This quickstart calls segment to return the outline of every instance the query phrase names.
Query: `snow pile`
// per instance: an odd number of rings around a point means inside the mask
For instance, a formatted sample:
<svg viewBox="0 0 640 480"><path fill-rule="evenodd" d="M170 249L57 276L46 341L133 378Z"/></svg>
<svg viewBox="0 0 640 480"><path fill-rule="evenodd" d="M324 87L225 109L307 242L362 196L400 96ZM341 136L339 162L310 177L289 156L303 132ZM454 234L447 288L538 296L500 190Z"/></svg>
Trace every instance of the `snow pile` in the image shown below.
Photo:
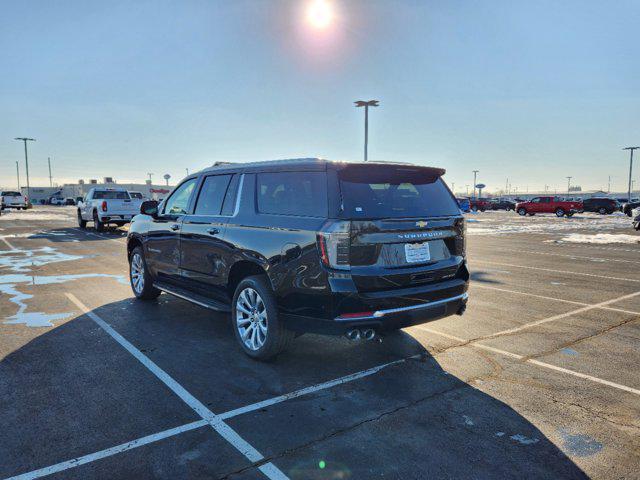
<svg viewBox="0 0 640 480"><path fill-rule="evenodd" d="M592 234L582 234L572 233L558 240L552 242L557 243L568 242L575 243L598 244L640 244L640 236L621 234L610 234L606 233Z"/></svg>

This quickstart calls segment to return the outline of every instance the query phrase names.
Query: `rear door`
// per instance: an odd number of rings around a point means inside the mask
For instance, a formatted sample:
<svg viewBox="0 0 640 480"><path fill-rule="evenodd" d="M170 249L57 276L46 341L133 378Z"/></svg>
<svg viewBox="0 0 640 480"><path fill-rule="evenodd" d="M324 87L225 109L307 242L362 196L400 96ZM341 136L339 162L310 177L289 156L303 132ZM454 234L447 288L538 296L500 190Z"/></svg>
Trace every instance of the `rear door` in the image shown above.
<svg viewBox="0 0 640 480"><path fill-rule="evenodd" d="M341 199L341 217L350 220L349 262L352 277L359 291L385 290L419 285L454 277L464 259L464 222L454 198L440 177L443 171L421 167L403 166L358 165L337 172Z"/></svg>
<svg viewBox="0 0 640 480"><path fill-rule="evenodd" d="M193 213L185 216L182 223L180 246L181 255L180 264L181 276L186 280L188 287L202 294L211 296L223 301L228 301L225 288L226 280L222 274L226 269L225 261L227 261L229 248L223 239L228 219L235 211L235 202L240 180L240 174L206 175L200 185Z"/></svg>

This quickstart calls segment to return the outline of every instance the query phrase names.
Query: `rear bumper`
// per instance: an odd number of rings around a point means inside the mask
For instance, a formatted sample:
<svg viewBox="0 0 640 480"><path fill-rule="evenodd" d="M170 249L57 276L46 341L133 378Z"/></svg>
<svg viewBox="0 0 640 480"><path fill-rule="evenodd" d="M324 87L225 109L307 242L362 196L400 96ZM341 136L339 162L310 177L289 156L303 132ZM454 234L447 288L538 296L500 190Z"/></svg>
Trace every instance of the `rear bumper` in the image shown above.
<svg viewBox="0 0 640 480"><path fill-rule="evenodd" d="M407 304L406 297L385 297L377 302L370 298L368 304L371 312L363 316L339 317L328 319L288 314L280 314L288 328L300 333L315 333L331 335L342 335L354 328L371 328L379 332L389 331L429 322L455 314L464 312L468 298L467 290L468 282L458 281L443 282L442 288L437 290L430 290L428 295L424 295L424 300L416 302L423 295L416 295L413 303Z"/></svg>

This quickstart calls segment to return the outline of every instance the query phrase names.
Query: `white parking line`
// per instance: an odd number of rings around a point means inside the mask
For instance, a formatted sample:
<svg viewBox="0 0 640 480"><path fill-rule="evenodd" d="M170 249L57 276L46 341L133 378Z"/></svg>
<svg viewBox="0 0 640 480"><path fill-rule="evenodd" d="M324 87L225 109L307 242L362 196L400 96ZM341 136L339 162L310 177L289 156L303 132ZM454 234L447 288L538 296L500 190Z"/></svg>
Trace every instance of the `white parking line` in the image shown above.
<svg viewBox="0 0 640 480"><path fill-rule="evenodd" d="M636 261L624 259L616 259L600 257L585 256L568 254L555 253L535 251L526 250L510 249L500 249L503 251L509 251L519 253L535 254L539 255L552 256L556 256L570 258L585 259L590 260L610 262L629 263L640 264L640 261Z"/></svg>
<svg viewBox="0 0 640 480"><path fill-rule="evenodd" d="M445 337L475 348L491 351L523 362L564 373L600 384L628 392L636 395L640 395L640 390L624 385L602 379L596 377L553 365L533 359L527 359L525 360L523 356L478 343L473 342L469 343L464 339L448 334L420 325L421 326L413 327L423 331Z"/></svg>
<svg viewBox="0 0 640 480"><path fill-rule="evenodd" d="M264 460L264 456L240 436L220 418L199 401L163 370L153 362L97 315L93 312L71 293L66 293L67 297L82 311L140 362L199 415L218 433L254 464ZM270 462L259 466L258 469L270 479L279 480L289 478Z"/></svg>
<svg viewBox="0 0 640 480"><path fill-rule="evenodd" d="M476 282L472 282L472 288L477 288L486 289L508 293L527 296L535 298L560 302L583 306L587 306L592 305L587 303L552 297L534 294L527 292L513 290L500 288L487 285L480 284ZM640 315L640 312L601 305L594 308L636 315Z"/></svg>
<svg viewBox="0 0 640 480"><path fill-rule="evenodd" d="M503 330L483 338L491 338L499 336L509 335L527 329L543 324L580 314L590 310L601 308L613 303L635 297L640 295L640 291L638 291L633 293L595 304L586 306L575 310L538 320L509 329Z"/></svg>
<svg viewBox="0 0 640 480"><path fill-rule="evenodd" d="M0 238L10 249L11 250L16 250L16 248L10 243L9 242L9 241L5 239L7 238L1 237Z"/></svg>
<svg viewBox="0 0 640 480"><path fill-rule="evenodd" d="M558 273L575 276L575 275L592 277L629 282L640 283L640 279L636 279L616 277L606 276L602 275L569 271L551 269L547 268L527 266L503 263L487 261L483 260L473 260L473 263L478 263L482 264L503 266L517 268L551 272Z"/></svg>
<svg viewBox="0 0 640 480"><path fill-rule="evenodd" d="M72 228L72 230L88 235L99 238L105 240L113 241L119 243L125 243L125 238L123 237L117 238L113 238L102 235L89 231L78 228Z"/></svg>
<svg viewBox="0 0 640 480"><path fill-rule="evenodd" d="M189 431L209 425L208 421L204 419L133 440L119 445L30 472L9 478L4 480L23 480L39 478L111 456L152 443ZM319 384L304 388L282 395L242 407L217 415L218 419L225 420L305 395L324 390L375 374L391 366L402 364L410 359L417 359L421 355L415 355L410 357L397 360L380 365Z"/></svg>
<svg viewBox="0 0 640 480"><path fill-rule="evenodd" d="M39 478L102 459L111 456L167 438L208 425L208 421L200 420L150 435L93 453L76 458L37 470L11 477L5 480L29 480Z"/></svg>
<svg viewBox="0 0 640 480"><path fill-rule="evenodd" d="M275 397L266 400L242 407L236 409L219 415L219 418L226 419L247 413L305 395L330 388L372 375L388 367L406 362L406 360L420 357L420 355L416 355L411 357L401 359L373 367L369 369L358 372L316 385L304 388L290 393Z"/></svg>

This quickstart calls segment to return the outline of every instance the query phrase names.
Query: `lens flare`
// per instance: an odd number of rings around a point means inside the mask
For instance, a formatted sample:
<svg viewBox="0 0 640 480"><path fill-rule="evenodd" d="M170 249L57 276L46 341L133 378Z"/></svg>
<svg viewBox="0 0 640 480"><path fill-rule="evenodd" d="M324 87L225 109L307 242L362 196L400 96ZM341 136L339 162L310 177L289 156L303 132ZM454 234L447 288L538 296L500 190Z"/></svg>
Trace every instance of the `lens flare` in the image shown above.
<svg viewBox="0 0 640 480"><path fill-rule="evenodd" d="M312 0L307 7L306 16L307 22L313 27L319 30L327 29L333 22L335 16L333 7L328 0Z"/></svg>

